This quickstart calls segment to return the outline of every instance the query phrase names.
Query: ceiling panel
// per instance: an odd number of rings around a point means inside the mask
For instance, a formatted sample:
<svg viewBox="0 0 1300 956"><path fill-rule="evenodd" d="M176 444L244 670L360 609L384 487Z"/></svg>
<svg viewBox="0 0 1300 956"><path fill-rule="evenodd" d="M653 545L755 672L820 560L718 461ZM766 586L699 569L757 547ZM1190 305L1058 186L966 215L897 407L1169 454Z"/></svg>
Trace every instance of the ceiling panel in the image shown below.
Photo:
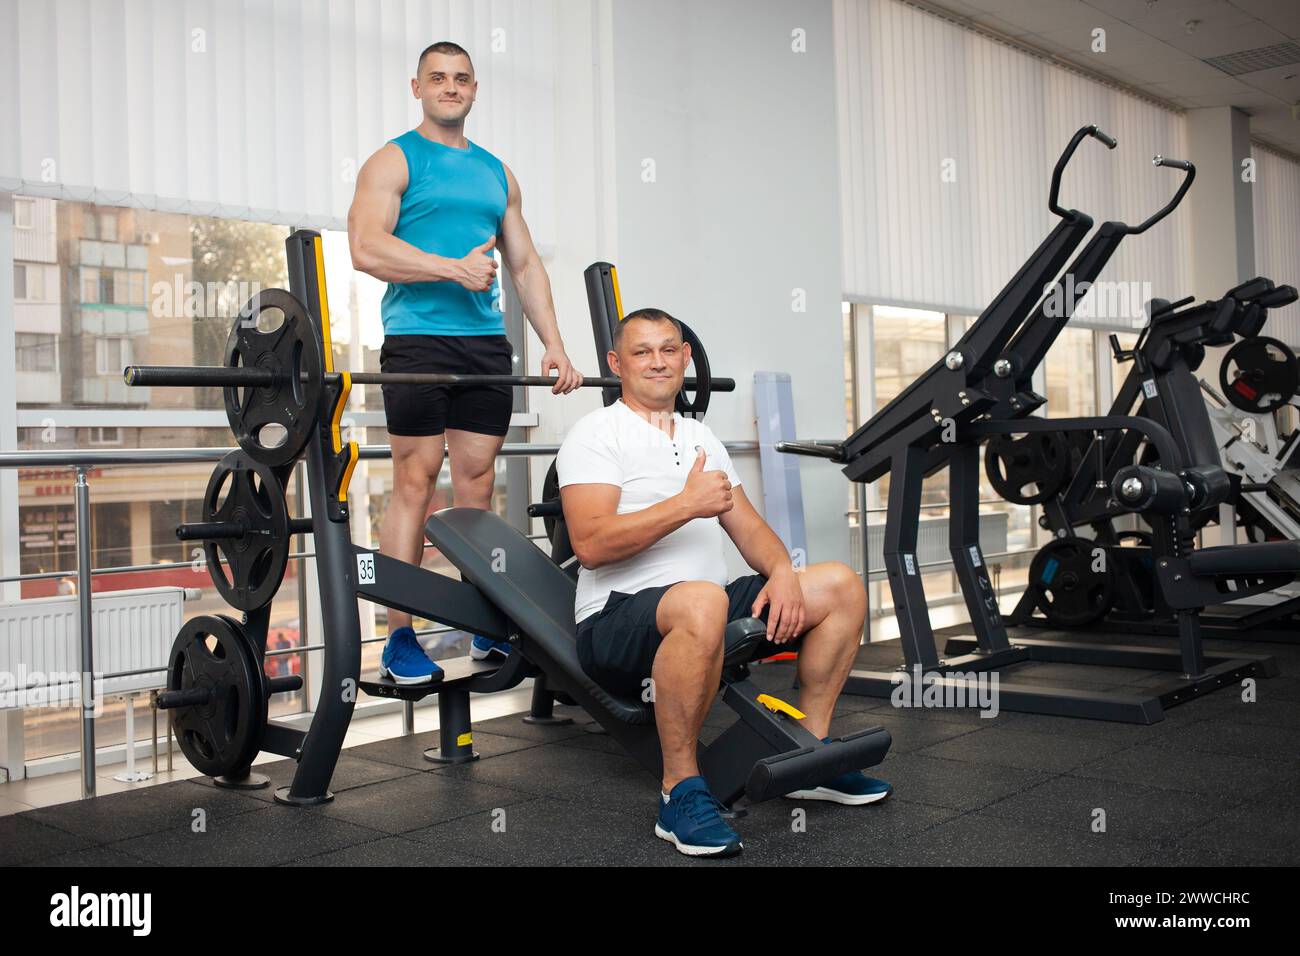
<svg viewBox="0 0 1300 956"><path fill-rule="evenodd" d="M1300 39L1300 3L1295 0L1233 0L1234 5L1271 26L1287 34L1294 39Z"/></svg>
<svg viewBox="0 0 1300 956"><path fill-rule="evenodd" d="M1300 100L1300 64L1262 70L1233 77L1201 60L1300 39L1300 0L919 0L924 4L942 8L1097 74L1181 107L1236 106L1252 114L1252 130L1275 144L1300 153L1300 122L1293 118L1291 105ZM1092 28L1106 28L1107 51L1092 53ZM1189 20L1199 21L1189 34L1186 24Z"/></svg>

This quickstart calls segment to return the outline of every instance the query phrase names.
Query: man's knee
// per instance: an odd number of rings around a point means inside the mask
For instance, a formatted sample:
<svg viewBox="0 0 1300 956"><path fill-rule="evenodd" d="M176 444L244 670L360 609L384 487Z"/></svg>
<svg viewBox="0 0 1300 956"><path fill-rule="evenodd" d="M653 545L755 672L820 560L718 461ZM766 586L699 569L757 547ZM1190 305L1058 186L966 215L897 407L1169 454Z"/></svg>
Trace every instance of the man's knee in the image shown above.
<svg viewBox="0 0 1300 956"><path fill-rule="evenodd" d="M726 591L715 583L704 581L687 581L673 586L666 592L657 612L657 623L661 633L667 636L669 632L679 630L691 635L701 648L720 648L727 620L728 602Z"/></svg>
<svg viewBox="0 0 1300 956"><path fill-rule="evenodd" d="M436 488L437 472L430 473L425 467L414 464L409 464L396 472L392 495L403 503L416 507L427 505Z"/></svg>
<svg viewBox="0 0 1300 956"><path fill-rule="evenodd" d="M826 562L821 565L828 590L839 605L865 603L865 591L860 576L847 565L841 562Z"/></svg>

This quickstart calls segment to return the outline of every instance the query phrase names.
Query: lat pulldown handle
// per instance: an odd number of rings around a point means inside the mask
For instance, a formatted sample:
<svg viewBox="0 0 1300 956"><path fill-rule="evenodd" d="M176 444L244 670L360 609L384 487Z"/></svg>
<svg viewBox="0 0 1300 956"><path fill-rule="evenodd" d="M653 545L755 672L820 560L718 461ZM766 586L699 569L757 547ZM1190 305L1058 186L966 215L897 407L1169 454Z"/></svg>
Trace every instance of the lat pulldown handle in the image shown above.
<svg viewBox="0 0 1300 956"><path fill-rule="evenodd" d="M1168 167L1180 170L1186 174L1179 188L1171 200L1163 207L1136 227L1127 227L1127 233L1131 235L1141 234L1158 222L1169 215L1179 205L1195 179L1196 171L1194 165L1187 161L1168 158L1158 154L1152 160L1153 165L1160 167Z"/></svg>
<svg viewBox="0 0 1300 956"><path fill-rule="evenodd" d="M1049 197L1049 208L1054 214L1063 218L1071 218L1075 211L1063 209L1058 203L1060 184L1063 173L1078 146L1085 138L1092 137L1097 139L1110 149L1116 148L1117 140L1102 131L1095 124L1081 128L1076 132L1056 163L1053 172Z"/></svg>

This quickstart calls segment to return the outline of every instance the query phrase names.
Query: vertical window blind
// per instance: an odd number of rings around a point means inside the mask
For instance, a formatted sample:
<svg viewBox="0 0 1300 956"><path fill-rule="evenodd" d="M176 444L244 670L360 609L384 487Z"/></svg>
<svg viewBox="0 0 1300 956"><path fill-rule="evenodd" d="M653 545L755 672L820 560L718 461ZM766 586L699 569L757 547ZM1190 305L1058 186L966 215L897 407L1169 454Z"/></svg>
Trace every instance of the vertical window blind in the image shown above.
<svg viewBox="0 0 1300 956"><path fill-rule="evenodd" d="M1268 277L1276 283L1300 287L1300 163L1260 144L1253 144L1252 153L1256 162L1256 179L1252 189L1256 268L1256 273ZM1280 339L1293 346L1300 347L1300 302L1271 313L1264 334Z"/></svg>
<svg viewBox="0 0 1300 956"><path fill-rule="evenodd" d="M1010 278L1056 222L1046 207L1052 166L1077 127L1094 123L1120 141L1114 152L1091 140L1082 145L1062 184L1061 204L1087 212L1099 223L1112 218L1136 224L1165 203L1178 185L1179 173L1150 164L1155 153L1181 158L1184 153L1184 127L1179 115L894 0L834 0L845 294L849 300L978 313ZM1182 209L1147 234L1126 241L1100 278L1141 285L1153 296L1174 299L1185 294L1189 243L1187 213ZM1073 324L1126 328L1132 319L1077 315Z"/></svg>
<svg viewBox="0 0 1300 956"><path fill-rule="evenodd" d="M241 0L4 0L0 10L0 189L27 194L330 229L343 228L359 165L383 143L418 124L422 113L409 88L419 51L436 40L451 39L469 49L476 67L480 95L467 124L467 135L502 158L516 173L525 190L529 222L541 246L554 238L554 70L553 4L547 0L499 0L489 5L463 0Z"/></svg>

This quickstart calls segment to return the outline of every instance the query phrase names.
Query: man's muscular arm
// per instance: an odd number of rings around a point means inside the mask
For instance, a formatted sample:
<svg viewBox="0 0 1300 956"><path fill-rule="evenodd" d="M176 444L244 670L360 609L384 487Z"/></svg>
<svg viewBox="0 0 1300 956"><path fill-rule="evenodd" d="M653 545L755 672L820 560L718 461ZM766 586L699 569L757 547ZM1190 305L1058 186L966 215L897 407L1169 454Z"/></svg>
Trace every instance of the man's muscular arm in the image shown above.
<svg viewBox="0 0 1300 956"><path fill-rule="evenodd" d="M402 196L409 183L405 159L398 145L389 143L376 152L363 166L358 176L353 202L348 217L349 242L353 267L385 282L407 283L431 281L453 281L472 291L485 291L490 288L497 265L489 254L496 237L486 237L485 243L460 260L425 252L394 236Z"/></svg>
<svg viewBox="0 0 1300 956"><path fill-rule="evenodd" d="M557 370L557 381L553 389L554 393L569 392L581 385L582 377L574 368L565 351L558 328L549 277L541 261L522 213L522 197L519 185L509 168L503 165L508 185L507 207L501 227L500 248L522 305L525 316L536 332L544 348L541 364L541 374L548 375L552 369Z"/></svg>
<svg viewBox="0 0 1300 956"><path fill-rule="evenodd" d="M705 454L701 451L688 477L686 485L680 493L642 510L625 514L616 513L622 490L618 486L607 484L571 484L561 489L561 500L571 546L583 567L592 569L635 556L695 518L717 517L732 508L731 485L723 471L704 472Z"/></svg>

